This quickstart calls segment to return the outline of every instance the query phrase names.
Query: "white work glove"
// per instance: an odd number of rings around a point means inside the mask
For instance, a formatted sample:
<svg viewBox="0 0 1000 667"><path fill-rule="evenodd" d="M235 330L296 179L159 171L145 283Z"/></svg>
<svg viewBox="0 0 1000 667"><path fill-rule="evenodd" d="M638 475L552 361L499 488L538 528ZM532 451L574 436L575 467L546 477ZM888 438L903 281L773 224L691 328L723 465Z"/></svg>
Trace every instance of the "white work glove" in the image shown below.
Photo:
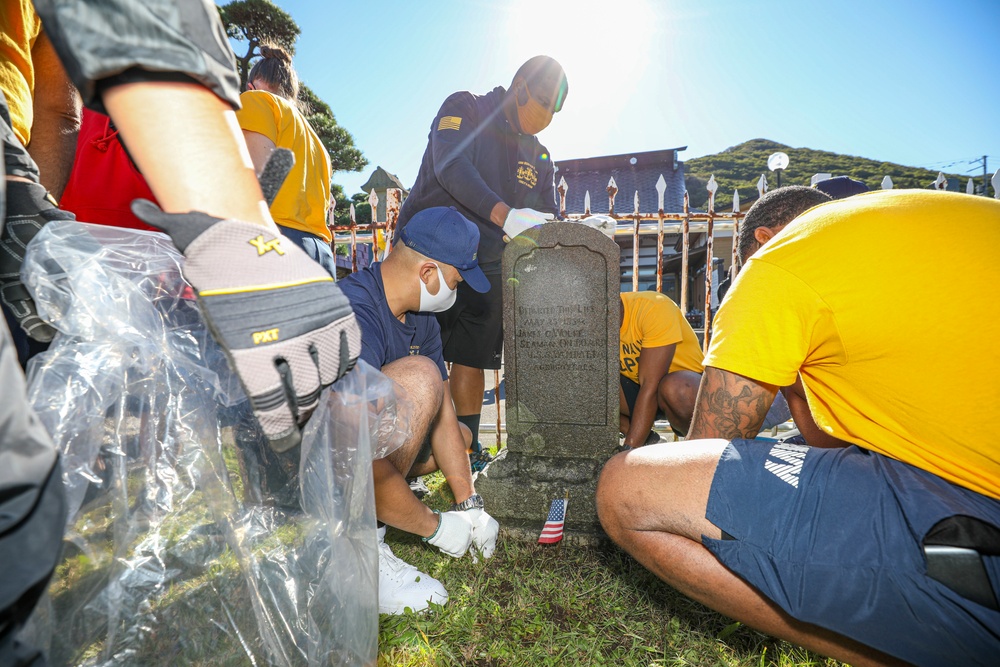
<svg viewBox="0 0 1000 667"><path fill-rule="evenodd" d="M450 511L438 513L439 519L439 524L435 532L429 538L423 538L424 541L440 549L443 553L456 558L463 556L468 550L473 538L473 525L472 518L465 511Z"/></svg>
<svg viewBox="0 0 1000 667"><path fill-rule="evenodd" d="M617 223L614 218L606 215L591 215L590 217L580 220L579 223L589 226L600 231L610 238L614 239Z"/></svg>
<svg viewBox="0 0 1000 667"><path fill-rule="evenodd" d="M544 214L533 209L527 208L517 209L511 208L506 218L503 226L503 230L506 235L512 238L535 226L543 224L553 219L552 214Z"/></svg>
<svg viewBox="0 0 1000 667"><path fill-rule="evenodd" d="M495 550L499 527L499 523L483 509L477 508L464 511L471 518L473 526L472 533L472 546L470 550L474 564L478 562L477 554L481 554L484 559L491 558Z"/></svg>

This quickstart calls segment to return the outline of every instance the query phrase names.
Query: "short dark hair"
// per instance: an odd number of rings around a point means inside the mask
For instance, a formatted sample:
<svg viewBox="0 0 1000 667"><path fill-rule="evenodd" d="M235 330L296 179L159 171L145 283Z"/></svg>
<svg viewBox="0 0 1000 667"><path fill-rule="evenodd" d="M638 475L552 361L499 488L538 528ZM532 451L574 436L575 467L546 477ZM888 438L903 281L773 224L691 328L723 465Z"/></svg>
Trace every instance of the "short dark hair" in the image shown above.
<svg viewBox="0 0 1000 667"><path fill-rule="evenodd" d="M803 186L786 186L767 192L752 205L744 219L740 223L738 231L738 257L741 265L745 263L751 254L752 244L755 243L754 231L761 226L770 229L788 224L801 214L815 206L831 200L829 195L816 189Z"/></svg>

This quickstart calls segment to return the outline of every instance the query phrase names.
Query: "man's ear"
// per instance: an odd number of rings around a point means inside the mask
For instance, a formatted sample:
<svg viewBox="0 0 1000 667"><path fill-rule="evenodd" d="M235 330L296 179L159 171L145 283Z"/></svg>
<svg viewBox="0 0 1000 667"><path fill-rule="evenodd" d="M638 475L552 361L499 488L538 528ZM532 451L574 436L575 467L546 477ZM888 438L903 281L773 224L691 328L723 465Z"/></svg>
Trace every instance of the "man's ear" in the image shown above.
<svg viewBox="0 0 1000 667"><path fill-rule="evenodd" d="M758 245L762 246L774 236L776 232L769 228L762 226L754 229L754 238Z"/></svg>
<svg viewBox="0 0 1000 667"><path fill-rule="evenodd" d="M425 285L429 286L432 276L436 275L437 272L435 263L430 261L425 261L419 265L418 272L418 277Z"/></svg>

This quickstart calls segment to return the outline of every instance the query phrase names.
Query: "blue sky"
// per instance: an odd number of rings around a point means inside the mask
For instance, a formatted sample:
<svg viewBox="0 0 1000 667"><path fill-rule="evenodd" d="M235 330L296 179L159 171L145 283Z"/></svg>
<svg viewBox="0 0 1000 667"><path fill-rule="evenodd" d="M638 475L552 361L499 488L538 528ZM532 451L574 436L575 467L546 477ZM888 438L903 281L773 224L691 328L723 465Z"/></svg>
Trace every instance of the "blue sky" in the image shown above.
<svg viewBox="0 0 1000 667"><path fill-rule="evenodd" d="M1000 168L1000 0L848 0L779 2L775 0L407 0L275 0L302 28L294 60L301 79L332 106L339 123L349 130L371 164L361 173L337 172L333 180L355 193L377 164L396 174L410 187L416 175L431 121L445 96L461 89L483 94L497 85L507 86L515 70L526 59L541 52L556 57L567 71L570 88L565 108L539 137L556 160L688 146L681 160L713 153L758 136L793 146L825 150L958 173L982 174L981 157L987 154L990 174Z"/></svg>

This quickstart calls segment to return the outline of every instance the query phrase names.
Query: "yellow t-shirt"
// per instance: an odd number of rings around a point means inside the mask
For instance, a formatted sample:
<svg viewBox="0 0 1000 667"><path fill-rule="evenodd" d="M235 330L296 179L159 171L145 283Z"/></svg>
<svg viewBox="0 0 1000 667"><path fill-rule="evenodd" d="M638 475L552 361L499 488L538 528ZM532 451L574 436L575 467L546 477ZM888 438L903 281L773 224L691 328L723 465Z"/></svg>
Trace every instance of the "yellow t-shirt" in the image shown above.
<svg viewBox="0 0 1000 667"><path fill-rule="evenodd" d="M304 117L289 101L266 91L251 90L241 94L242 108L236 112L242 130L256 132L268 138L278 147L288 148L294 153L295 163L270 208L272 216L277 224L318 235L328 242L333 238L326 225L327 212L330 202L331 165L327 151Z"/></svg>
<svg viewBox="0 0 1000 667"><path fill-rule="evenodd" d="M32 63L31 52L37 38L41 31L41 23L30 0L4 0L0 11L0 86L5 96L10 113L13 130L24 147L30 142L30 132L33 120L33 111L32 100L34 88L34 71Z"/></svg>
<svg viewBox="0 0 1000 667"><path fill-rule="evenodd" d="M638 358L643 348L660 347L677 344L668 373L680 370L689 370L699 373L703 372L702 359L703 355L696 335L676 304L669 297L657 292L644 291L621 293L624 314L620 332L620 373L638 384Z"/></svg>
<svg viewBox="0 0 1000 667"><path fill-rule="evenodd" d="M795 220L752 257L733 285L714 322L715 332L704 364L784 387L802 375L811 412L819 427L833 436L914 465L991 498L1000 498L1000 300L995 293L1000 281L1000 201L963 194L915 190L895 190L863 194L815 207Z"/></svg>

